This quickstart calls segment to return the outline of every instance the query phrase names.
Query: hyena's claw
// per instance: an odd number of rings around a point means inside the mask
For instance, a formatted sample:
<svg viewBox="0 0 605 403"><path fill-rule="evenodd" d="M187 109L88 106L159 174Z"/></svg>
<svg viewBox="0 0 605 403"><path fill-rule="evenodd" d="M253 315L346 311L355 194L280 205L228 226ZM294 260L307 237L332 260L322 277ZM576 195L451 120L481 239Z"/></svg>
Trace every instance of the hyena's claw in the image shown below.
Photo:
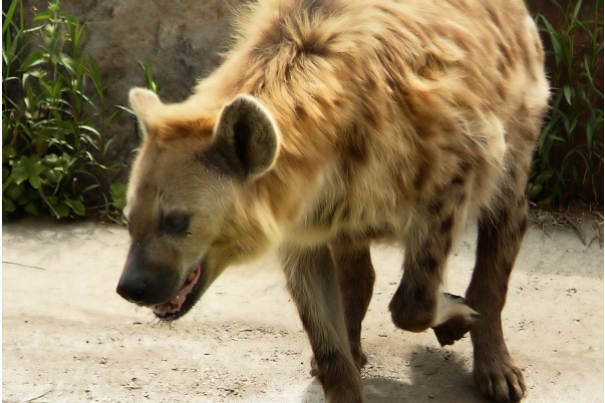
<svg viewBox="0 0 605 403"><path fill-rule="evenodd" d="M451 345L455 342L463 337L470 329L472 325L479 315L468 306L466 300L462 297L447 293L443 293L445 309L448 313L442 322L432 328L441 346Z"/></svg>
<svg viewBox="0 0 605 403"><path fill-rule="evenodd" d="M526 388L523 375L521 371L515 364L509 356L508 359L503 361L498 360L490 363L478 363L476 359L473 374L475 383L480 390L486 397L499 403L504 403L519 402L526 394Z"/></svg>

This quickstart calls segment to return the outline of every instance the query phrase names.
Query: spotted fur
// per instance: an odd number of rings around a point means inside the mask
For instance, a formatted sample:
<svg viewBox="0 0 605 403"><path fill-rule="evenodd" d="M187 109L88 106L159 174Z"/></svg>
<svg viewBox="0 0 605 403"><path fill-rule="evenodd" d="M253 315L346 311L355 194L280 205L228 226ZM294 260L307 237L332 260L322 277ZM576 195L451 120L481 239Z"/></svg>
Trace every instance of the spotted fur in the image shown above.
<svg viewBox="0 0 605 403"><path fill-rule="evenodd" d="M533 22L521 0L431 0L260 0L243 8L235 25L239 30L234 46L216 72L198 83L194 94L182 103L168 105L146 90L134 89L129 98L146 136L132 171L126 214L134 243L118 289L127 298L143 306L161 303L178 289L197 266L203 269L196 299L228 265L254 259L271 248L280 250L288 286L315 354L315 372L322 383L328 402L363 402L363 387L358 371L365 362L360 343L361 323L371 298L374 275L368 245L377 240L404 246L403 276L389 306L395 326L415 332L433 328L441 344L452 344L470 329L475 352L474 378L481 391L497 401L517 401L525 395L523 376L506 349L500 321L508 281L526 226L527 204L525 196L527 177L548 98L541 43ZM444 293L441 286L447 259L461 230L474 219L479 221L479 239L475 271L465 299ZM173 220L187 216L187 230L174 234Z"/></svg>

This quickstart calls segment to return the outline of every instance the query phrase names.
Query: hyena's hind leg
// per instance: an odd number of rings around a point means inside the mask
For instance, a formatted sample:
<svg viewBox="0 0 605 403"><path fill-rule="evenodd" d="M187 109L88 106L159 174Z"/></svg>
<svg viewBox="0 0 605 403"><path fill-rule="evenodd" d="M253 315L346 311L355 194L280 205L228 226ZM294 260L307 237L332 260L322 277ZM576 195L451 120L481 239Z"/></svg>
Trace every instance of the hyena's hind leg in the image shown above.
<svg viewBox="0 0 605 403"><path fill-rule="evenodd" d="M519 400L525 395L526 389L522 373L509 353L504 340L501 321L501 312L505 303L509 279L514 264L527 226L527 202L524 192L524 187L519 185L514 189L510 187L504 189L497 211L485 211L479 219L478 226L478 239L476 263L471 282L466 294L469 305L479 313L479 318L471 327L471 337L474 348L474 361L473 376L476 384L485 395L499 402L514 402Z"/></svg>
<svg viewBox="0 0 605 403"><path fill-rule="evenodd" d="M363 401L363 386L359 372L351 354L340 294L331 253L326 245L314 248L287 247L281 250L288 289L297 306L302 323L311 344L317 367L317 376L324 389L326 402L359 403Z"/></svg>

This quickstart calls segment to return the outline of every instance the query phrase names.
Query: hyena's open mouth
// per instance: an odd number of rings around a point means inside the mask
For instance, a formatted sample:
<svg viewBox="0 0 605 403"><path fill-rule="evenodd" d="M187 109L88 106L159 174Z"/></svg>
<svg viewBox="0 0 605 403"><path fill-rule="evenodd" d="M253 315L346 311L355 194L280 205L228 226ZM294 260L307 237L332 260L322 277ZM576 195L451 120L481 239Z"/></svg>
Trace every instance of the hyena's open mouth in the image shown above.
<svg viewBox="0 0 605 403"><path fill-rule="evenodd" d="M199 264L195 269L187 278L183 285L175 295L169 300L161 304L158 304L151 307L155 315L162 320L170 321L179 318L188 312L194 305L200 297L203 289L202 285L205 281L201 281L204 276L203 264Z"/></svg>

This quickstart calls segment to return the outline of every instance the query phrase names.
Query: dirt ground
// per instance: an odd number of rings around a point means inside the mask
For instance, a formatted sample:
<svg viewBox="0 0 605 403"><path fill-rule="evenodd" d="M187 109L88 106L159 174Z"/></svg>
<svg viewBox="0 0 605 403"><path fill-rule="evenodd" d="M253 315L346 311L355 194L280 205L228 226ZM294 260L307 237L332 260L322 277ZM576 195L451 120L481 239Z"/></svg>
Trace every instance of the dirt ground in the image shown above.
<svg viewBox="0 0 605 403"><path fill-rule="evenodd" d="M171 325L158 322L147 309L137 308L121 299L114 291L128 248L128 234L124 228L87 222L67 225L28 220L2 225L2 402L290 402L313 403L324 401L320 385L309 376L310 347L284 285L284 278L273 256L249 266L228 269L187 316ZM525 402L603 402L603 252L597 240L586 247L572 227L533 228L527 233L509 289L509 298L502 318L509 348L524 371L529 390ZM412 334L398 330L391 323L387 307L400 276L401 252L378 246L372 252L378 276L373 299L364 324L363 342L369 361L363 375L368 403L407 402L483 402L474 387L471 376L472 350L468 337L448 348L440 348L432 332ZM475 232L471 228L449 263L448 288L455 294L463 295L474 262Z"/></svg>

